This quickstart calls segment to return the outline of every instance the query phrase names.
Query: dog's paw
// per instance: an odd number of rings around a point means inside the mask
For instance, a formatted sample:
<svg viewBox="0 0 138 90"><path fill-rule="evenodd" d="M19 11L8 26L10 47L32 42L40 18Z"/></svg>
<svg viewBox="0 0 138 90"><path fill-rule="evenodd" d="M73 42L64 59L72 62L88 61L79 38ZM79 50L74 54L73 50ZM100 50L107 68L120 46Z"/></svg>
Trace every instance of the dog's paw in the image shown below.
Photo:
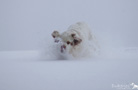
<svg viewBox="0 0 138 90"><path fill-rule="evenodd" d="M55 38L60 37L60 33L57 31L55 31L51 34L53 38Z"/></svg>

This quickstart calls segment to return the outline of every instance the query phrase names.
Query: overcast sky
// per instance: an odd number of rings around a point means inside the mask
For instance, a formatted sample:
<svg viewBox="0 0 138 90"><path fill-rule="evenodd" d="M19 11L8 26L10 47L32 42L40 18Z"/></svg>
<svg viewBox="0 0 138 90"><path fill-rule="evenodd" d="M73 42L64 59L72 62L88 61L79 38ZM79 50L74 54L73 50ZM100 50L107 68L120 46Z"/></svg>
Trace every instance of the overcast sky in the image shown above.
<svg viewBox="0 0 138 90"><path fill-rule="evenodd" d="M121 46L130 47L137 47L138 45L138 0L0 0L0 50L24 50L39 49L41 46L42 42L46 42L49 43L49 40L53 40L51 38L51 32L56 29L60 31L65 31L68 27L70 25L79 21L85 21L90 26L92 30L97 36L100 42L101 43L108 46L108 45L112 46L113 45L123 47Z"/></svg>

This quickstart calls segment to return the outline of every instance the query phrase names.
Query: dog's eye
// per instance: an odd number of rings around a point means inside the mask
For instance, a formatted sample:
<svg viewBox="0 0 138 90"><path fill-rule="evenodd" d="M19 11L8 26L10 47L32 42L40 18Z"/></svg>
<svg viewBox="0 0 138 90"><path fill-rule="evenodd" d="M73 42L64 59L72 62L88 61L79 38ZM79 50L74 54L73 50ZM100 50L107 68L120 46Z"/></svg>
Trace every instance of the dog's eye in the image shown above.
<svg viewBox="0 0 138 90"><path fill-rule="evenodd" d="M69 40L68 42L67 40L67 44L70 44Z"/></svg>
<svg viewBox="0 0 138 90"><path fill-rule="evenodd" d="M75 37L75 34L71 34L72 37Z"/></svg>

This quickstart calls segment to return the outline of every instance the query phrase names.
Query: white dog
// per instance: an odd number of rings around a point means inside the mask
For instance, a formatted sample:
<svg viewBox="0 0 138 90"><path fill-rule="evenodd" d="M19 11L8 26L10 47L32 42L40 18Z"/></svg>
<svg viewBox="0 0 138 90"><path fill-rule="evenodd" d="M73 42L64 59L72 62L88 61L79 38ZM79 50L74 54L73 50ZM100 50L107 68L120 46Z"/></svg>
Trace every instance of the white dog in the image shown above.
<svg viewBox="0 0 138 90"><path fill-rule="evenodd" d="M61 42L62 42L60 49L61 54L62 53L65 53L66 52L70 54L74 57L78 57L82 56L80 57L91 55L89 54L94 54L95 52L95 50L96 52L98 48L96 47L99 47L97 43L97 41L94 35L92 34L90 29L86 23L82 22L79 22L75 24L70 26L67 31L66 31L61 34L57 31L54 31L52 34L53 38L54 38L56 43Z"/></svg>

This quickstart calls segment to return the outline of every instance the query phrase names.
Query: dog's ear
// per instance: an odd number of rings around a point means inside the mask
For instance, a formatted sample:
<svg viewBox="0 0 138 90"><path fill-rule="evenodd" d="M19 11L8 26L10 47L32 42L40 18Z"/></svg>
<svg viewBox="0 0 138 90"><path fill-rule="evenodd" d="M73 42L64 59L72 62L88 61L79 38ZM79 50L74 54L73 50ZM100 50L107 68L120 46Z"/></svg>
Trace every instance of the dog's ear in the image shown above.
<svg viewBox="0 0 138 90"><path fill-rule="evenodd" d="M58 31L55 31L51 34L53 38L59 37L60 35Z"/></svg>

